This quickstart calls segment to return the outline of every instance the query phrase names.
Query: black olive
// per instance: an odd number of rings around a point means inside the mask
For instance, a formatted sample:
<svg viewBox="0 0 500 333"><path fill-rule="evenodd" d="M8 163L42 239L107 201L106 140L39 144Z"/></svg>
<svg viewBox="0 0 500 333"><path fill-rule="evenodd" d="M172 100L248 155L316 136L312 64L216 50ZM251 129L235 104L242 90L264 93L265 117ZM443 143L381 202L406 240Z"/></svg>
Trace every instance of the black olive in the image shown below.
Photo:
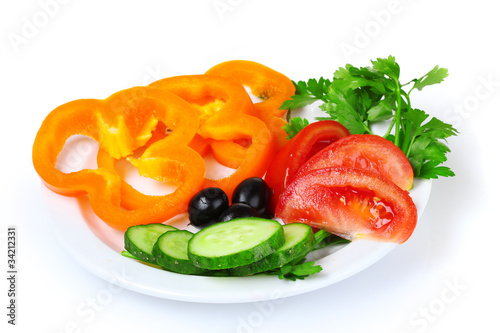
<svg viewBox="0 0 500 333"><path fill-rule="evenodd" d="M233 204L226 209L219 218L219 222L224 222L235 219L235 218L252 217L258 217L260 216L255 208L243 203L235 203L237 204Z"/></svg>
<svg viewBox="0 0 500 333"><path fill-rule="evenodd" d="M272 191L264 180L258 177L251 177L241 182L234 190L231 203L244 203L253 207L256 209L260 216L267 218L271 218L273 214L271 212L271 201Z"/></svg>
<svg viewBox="0 0 500 333"><path fill-rule="evenodd" d="M215 187L211 187L200 191L190 200L188 207L188 215L191 224L197 227L204 227L212 224L218 222L219 217L229 206L229 201L227 195L222 189Z"/></svg>

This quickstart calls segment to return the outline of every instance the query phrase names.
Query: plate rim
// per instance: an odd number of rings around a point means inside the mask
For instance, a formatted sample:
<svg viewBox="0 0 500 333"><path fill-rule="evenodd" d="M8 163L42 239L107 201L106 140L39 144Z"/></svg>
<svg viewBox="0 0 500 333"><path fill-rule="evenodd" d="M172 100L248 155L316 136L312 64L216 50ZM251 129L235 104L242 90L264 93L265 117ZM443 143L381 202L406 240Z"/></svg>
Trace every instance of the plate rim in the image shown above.
<svg viewBox="0 0 500 333"><path fill-rule="evenodd" d="M185 275L170 272L149 266L123 256L107 244L95 234L82 214L75 217L74 209L82 209L80 199L58 195L41 184L41 194L53 234L61 245L77 262L81 266L93 274L120 287L146 295L172 300L202 303L237 303L256 302L279 299L309 292L337 283L354 275L374 264L396 248L399 244L362 240L356 240L339 250L316 261L323 266L323 271L304 280L291 281L279 279L275 276L262 275L242 277L212 277ZM432 186L432 180L415 179L415 188L410 191L410 195L417 198L416 202L419 219L424 210L429 198ZM189 289L185 283L193 283ZM359 260L349 262L353 257Z"/></svg>

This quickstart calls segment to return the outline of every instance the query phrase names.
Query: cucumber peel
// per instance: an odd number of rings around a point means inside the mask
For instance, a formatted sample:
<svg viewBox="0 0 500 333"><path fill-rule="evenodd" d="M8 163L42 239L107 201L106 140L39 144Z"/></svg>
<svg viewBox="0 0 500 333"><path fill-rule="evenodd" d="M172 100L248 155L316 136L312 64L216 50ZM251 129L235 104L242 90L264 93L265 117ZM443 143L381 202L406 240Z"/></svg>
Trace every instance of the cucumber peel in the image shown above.
<svg viewBox="0 0 500 333"><path fill-rule="evenodd" d="M198 275L205 275L210 274L206 269L197 267L189 260L188 253L188 243L194 234L186 230L176 230L165 233L159 237L153 248L153 255L158 265L167 270L170 271L183 274Z"/></svg>
<svg viewBox="0 0 500 333"><path fill-rule="evenodd" d="M252 217L247 218L240 218L225 222L218 223L205 228L193 236L188 245L188 256L195 266L207 269L227 269L249 264L259 260L278 250L285 242L284 230L281 224L274 220Z"/></svg>
<svg viewBox="0 0 500 333"><path fill-rule="evenodd" d="M300 223L291 223L283 226L285 237L285 244L275 252L260 260L255 262L228 270L228 275L236 276L251 275L279 268L295 259L302 258L314 248L315 240L314 234L311 227L309 225Z"/></svg>
<svg viewBox="0 0 500 333"><path fill-rule="evenodd" d="M230 221L218 223L203 229L196 234L167 225L161 224L142 225L130 227L125 234L125 249L121 255L140 261L149 266L181 274L222 277L255 275L259 274L276 275L281 279L298 280L322 271L321 266L312 261L306 262L306 255L312 251L334 244L343 244L349 241L321 230L314 233L309 225L298 223L282 225L274 220L252 217L235 219Z"/></svg>
<svg viewBox="0 0 500 333"><path fill-rule="evenodd" d="M178 229L172 226L157 223L152 224L132 226L126 230L124 237L124 247L133 256L140 260L151 263L156 264L153 253L153 247L159 237L164 233L169 231L178 230Z"/></svg>

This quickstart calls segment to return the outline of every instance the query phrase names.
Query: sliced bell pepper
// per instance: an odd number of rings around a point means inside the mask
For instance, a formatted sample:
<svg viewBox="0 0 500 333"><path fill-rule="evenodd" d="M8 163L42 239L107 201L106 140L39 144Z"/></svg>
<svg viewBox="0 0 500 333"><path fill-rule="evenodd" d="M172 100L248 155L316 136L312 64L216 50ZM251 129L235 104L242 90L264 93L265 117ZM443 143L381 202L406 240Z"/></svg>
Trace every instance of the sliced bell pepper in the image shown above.
<svg viewBox="0 0 500 333"><path fill-rule="evenodd" d="M195 75L171 77L154 82L151 86L171 91L187 101L198 105L201 121L198 134L205 139L211 140L211 148L217 161L226 166L237 169L230 176L219 179L205 179L204 186L216 186L222 188L229 196L235 187L243 180L249 177L257 176L262 177L267 169L272 158L276 152L271 134L265 124L258 118L251 115L256 112L249 96L241 84L236 83L224 77L204 74L206 75ZM208 101L208 105L202 103Z"/></svg>
<svg viewBox="0 0 500 333"><path fill-rule="evenodd" d="M249 96L243 87L239 84L221 76L205 75L186 75L166 78L153 82L151 86L169 90L175 93L192 104L198 110L200 119L200 128L197 134L202 137L212 150L217 161L223 165L232 168L238 167L243 159L241 152L242 148L235 144L231 144L232 140L225 140L224 144L216 143L205 134L205 122L209 119L213 118L222 120L233 115L238 115L242 114L255 115L256 111ZM235 154L239 147L240 153ZM228 145L232 149L225 149Z"/></svg>
<svg viewBox="0 0 500 333"><path fill-rule="evenodd" d="M228 78L250 88L253 95L264 100L254 104L258 117L265 122L266 126L270 129L276 142L278 149L284 146L288 140L286 139L287 135L283 128L286 123L284 119L287 110L280 110L281 104L295 94L295 87L292 81L284 75L264 65L255 62L242 60L234 60L221 63L208 70L205 74L223 76Z"/></svg>
<svg viewBox="0 0 500 333"><path fill-rule="evenodd" d="M98 217L113 228L124 230L133 225L162 222L186 210L189 200L203 185L205 169L204 160L197 152L188 146L198 130L199 122L197 112L190 104L170 92L149 87L136 87L116 93L104 100L87 99L70 102L55 109L47 116L37 134L33 147L33 163L37 172L48 187L58 193L72 196L88 193L91 207ZM174 130L170 134L152 143L136 161L140 174L151 175L157 180L175 182L179 187L171 194L155 197L149 205L139 205L134 209L128 210L121 208L122 180L114 169L108 165L100 166L96 169L88 169L67 173L63 173L56 168L57 156L71 135L86 135L97 141L103 151L115 160L131 156L135 150L152 140L152 134L160 122Z"/></svg>
<svg viewBox="0 0 500 333"><path fill-rule="evenodd" d="M228 140L244 138L250 138L251 143L246 150L245 156L235 171L230 175L226 177L218 179L205 179L204 187L210 187L214 186L223 189L230 198L236 186L248 177L263 177L272 159L276 152L272 137L270 132L263 122L258 118L246 115L241 116L229 118L225 121L216 123L212 122L210 127L206 129L208 135L216 140Z"/></svg>
<svg viewBox="0 0 500 333"><path fill-rule="evenodd" d="M233 115L247 114L252 115L254 112L252 101L244 89L238 84L221 76L205 75L184 75L166 78L150 83L150 87L171 91L193 105L197 110L199 114L200 126L198 133L203 137L208 137L204 132L204 127L206 122L215 119L224 119Z"/></svg>
<svg viewBox="0 0 500 333"><path fill-rule="evenodd" d="M236 169L231 175L217 179L204 178L203 187L215 186L222 188L229 196L240 182L247 178L255 176L263 177L275 152L270 133L264 123L257 118L247 114L254 111L250 98L242 86L230 81L226 78L206 75L189 75L166 78L155 82L151 86L156 88L168 90L178 95L195 106L200 118L200 126L189 146L196 150L202 156L208 152L210 146L213 153L218 162L228 167ZM157 200L156 196L146 195L135 189L128 183L122 180L121 195L121 206L127 209L134 209L146 205L150 205ZM116 161L105 151L100 149L97 160L99 165L114 169ZM160 123L158 127L160 133L154 132L151 142L165 136L166 128L162 128ZM140 173L144 176L155 178L155 171L150 169L150 173ZM233 145L236 141L241 149L235 152ZM136 165L134 158L128 160Z"/></svg>

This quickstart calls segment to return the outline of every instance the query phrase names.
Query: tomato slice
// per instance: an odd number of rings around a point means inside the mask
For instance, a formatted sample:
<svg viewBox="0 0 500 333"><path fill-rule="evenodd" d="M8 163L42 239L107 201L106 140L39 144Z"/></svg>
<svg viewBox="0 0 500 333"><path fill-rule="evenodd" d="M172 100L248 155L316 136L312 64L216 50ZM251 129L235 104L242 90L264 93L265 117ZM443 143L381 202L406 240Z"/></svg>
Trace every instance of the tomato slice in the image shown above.
<svg viewBox="0 0 500 333"><path fill-rule="evenodd" d="M361 135L352 135L341 139L328 146L308 160L300 169L297 173L297 177L312 170L328 167L343 166L371 170L378 173L387 178L404 190L408 190L412 188L414 175L411 165L404 153L395 145L390 141L377 135L363 134Z"/></svg>
<svg viewBox="0 0 500 333"><path fill-rule="evenodd" d="M292 180L299 169L310 157L339 139L350 135L349 131L341 124L332 120L326 120L310 124L297 133L275 156L268 169L265 178L266 182L273 191L272 207L274 208L285 188Z"/></svg>
<svg viewBox="0 0 500 333"><path fill-rule="evenodd" d="M322 228L329 232L350 240L364 238L382 241L402 243L408 239L416 226L417 218L417 212L416 207L408 193L387 179L372 171L346 167L335 167L312 170L294 179L287 187L281 197L276 210L276 217L281 218L285 223L302 222L316 228Z"/></svg>

